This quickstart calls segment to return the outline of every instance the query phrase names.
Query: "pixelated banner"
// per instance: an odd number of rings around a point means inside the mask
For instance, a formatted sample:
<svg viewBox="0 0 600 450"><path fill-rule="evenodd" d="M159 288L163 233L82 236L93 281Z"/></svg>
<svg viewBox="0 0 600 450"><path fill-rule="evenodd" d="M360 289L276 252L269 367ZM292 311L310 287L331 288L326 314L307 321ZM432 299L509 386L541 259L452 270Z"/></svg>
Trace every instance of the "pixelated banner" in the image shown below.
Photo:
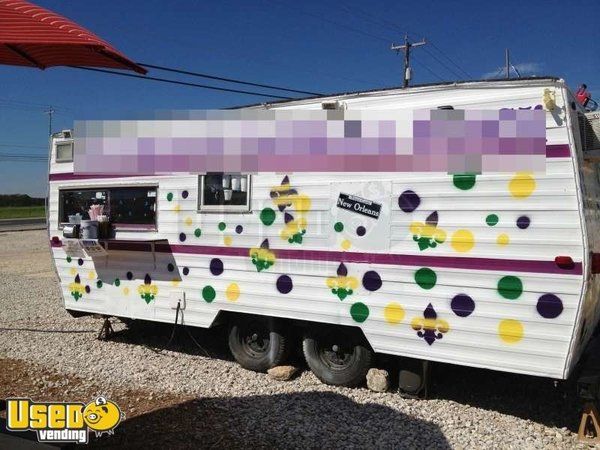
<svg viewBox="0 0 600 450"><path fill-rule="evenodd" d="M474 172L545 171L546 141L545 111L541 110L504 110L273 110L189 111L184 118L180 110L169 120L99 121L80 121L75 123L75 148L74 169L76 173L95 174L151 174L219 172L342 172L388 172L439 171L453 173Z"/></svg>

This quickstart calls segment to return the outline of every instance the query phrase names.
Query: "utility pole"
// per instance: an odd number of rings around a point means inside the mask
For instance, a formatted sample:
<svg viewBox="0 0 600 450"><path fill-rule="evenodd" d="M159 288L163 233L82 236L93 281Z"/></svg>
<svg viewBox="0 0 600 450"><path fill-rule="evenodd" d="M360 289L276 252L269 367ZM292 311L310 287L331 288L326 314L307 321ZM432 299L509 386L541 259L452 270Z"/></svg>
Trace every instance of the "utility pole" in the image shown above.
<svg viewBox="0 0 600 450"><path fill-rule="evenodd" d="M403 88L408 87L409 81L411 79L410 54L410 48L415 47L421 46L426 44L425 38L419 42L411 43L408 38L408 34L405 34L404 45L396 45L392 44L391 50L398 52L403 49L404 53L404 69Z"/></svg>
<svg viewBox="0 0 600 450"><path fill-rule="evenodd" d="M505 50L505 70L506 78L509 79L510 77L510 57L509 50L507 47Z"/></svg>
<svg viewBox="0 0 600 450"><path fill-rule="evenodd" d="M50 137L52 134L52 120L53 114L55 111L52 106L49 106L49 108L43 112L46 114L48 114L49 118L48 128L49 134Z"/></svg>

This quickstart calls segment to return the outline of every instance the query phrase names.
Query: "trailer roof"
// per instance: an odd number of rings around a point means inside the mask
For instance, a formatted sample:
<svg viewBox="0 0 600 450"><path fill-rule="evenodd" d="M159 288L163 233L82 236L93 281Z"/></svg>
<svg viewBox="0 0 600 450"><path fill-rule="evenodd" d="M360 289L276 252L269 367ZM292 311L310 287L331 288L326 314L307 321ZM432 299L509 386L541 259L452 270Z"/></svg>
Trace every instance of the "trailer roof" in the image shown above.
<svg viewBox="0 0 600 450"><path fill-rule="evenodd" d="M497 83L522 84L533 81L541 82L542 81L550 81L555 82L560 80L560 77L550 76L543 76L539 77L524 77L516 79L470 80L466 80L430 83L415 85L405 88L398 86L383 88L376 88L367 90L325 94L314 96L296 98L287 100L281 100L243 105L227 108L225 109L255 108L267 107L274 105L279 105L301 101L306 101L320 99L334 98L352 96L359 96L363 94L386 93L393 91L398 91L398 93L407 92L431 87L458 86L472 84L493 84Z"/></svg>

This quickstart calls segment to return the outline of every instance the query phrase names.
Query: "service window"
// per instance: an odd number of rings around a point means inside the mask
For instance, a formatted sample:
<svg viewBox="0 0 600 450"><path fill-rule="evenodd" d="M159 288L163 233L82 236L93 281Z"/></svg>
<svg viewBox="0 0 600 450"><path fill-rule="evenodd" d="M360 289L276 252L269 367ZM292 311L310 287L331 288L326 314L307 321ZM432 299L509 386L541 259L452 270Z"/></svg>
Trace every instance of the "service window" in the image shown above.
<svg viewBox="0 0 600 450"><path fill-rule="evenodd" d="M156 229L156 209L157 187L113 187L109 188L61 190L59 194L59 217L61 225L69 222L69 216L79 213L84 220L89 219L88 211L91 205L96 204L104 205L103 213L109 217L110 222L118 228L133 229Z"/></svg>
<svg viewBox="0 0 600 450"><path fill-rule="evenodd" d="M63 162L73 162L73 142L61 142L56 145L56 163Z"/></svg>
<svg viewBox="0 0 600 450"><path fill-rule="evenodd" d="M237 212L246 212L250 210L250 198L251 176L247 174L233 173L208 173L199 177L199 186L198 209L202 211Z"/></svg>
<svg viewBox="0 0 600 450"><path fill-rule="evenodd" d="M61 223L69 223L69 216L78 214L84 219L89 219L88 211L91 205L97 204L104 205L106 210L108 195L108 190L104 189L86 189L82 190L61 190L59 196L59 219Z"/></svg>

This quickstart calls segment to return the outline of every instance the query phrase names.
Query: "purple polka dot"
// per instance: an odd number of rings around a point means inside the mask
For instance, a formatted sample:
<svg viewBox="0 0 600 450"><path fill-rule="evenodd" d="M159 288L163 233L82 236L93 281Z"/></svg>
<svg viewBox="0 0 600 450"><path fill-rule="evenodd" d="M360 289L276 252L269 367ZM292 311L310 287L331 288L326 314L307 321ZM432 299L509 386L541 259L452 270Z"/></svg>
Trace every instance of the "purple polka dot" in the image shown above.
<svg viewBox="0 0 600 450"><path fill-rule="evenodd" d="M89 285L86 285L85 288L85 292L89 294L91 290Z"/></svg>
<svg viewBox="0 0 600 450"><path fill-rule="evenodd" d="M553 319L557 317L562 313L563 309L563 304L560 298L553 294L545 294L539 297L536 307L539 314L543 317L549 319Z"/></svg>
<svg viewBox="0 0 600 450"><path fill-rule="evenodd" d="M283 294L287 294L292 291L293 286L292 279L287 275L281 275L277 280L276 282L276 286L279 292Z"/></svg>
<svg viewBox="0 0 600 450"><path fill-rule="evenodd" d="M126 276L128 280L132 280L133 276L132 272L130 271L128 272L127 272Z"/></svg>
<svg viewBox="0 0 600 450"><path fill-rule="evenodd" d="M79 258L78 261L78 265L82 266L84 262L83 259Z"/></svg>
<svg viewBox="0 0 600 450"><path fill-rule="evenodd" d="M475 303L473 299L469 296L465 294L458 294L452 299L451 304L451 309L457 316L462 317L466 317L473 313L475 307Z"/></svg>
<svg viewBox="0 0 600 450"><path fill-rule="evenodd" d="M362 237L363 236L366 234L366 228L363 226L359 226L358 228L357 226L356 233L357 235Z"/></svg>
<svg viewBox="0 0 600 450"><path fill-rule="evenodd" d="M182 243L183 242L186 240L186 234L182 232L181 234L180 232L179 239Z"/></svg>
<svg viewBox="0 0 600 450"><path fill-rule="evenodd" d="M182 198L186 199L187 198L189 194L187 190L184 190L182 193Z"/></svg>
<svg viewBox="0 0 600 450"><path fill-rule="evenodd" d="M183 270L183 275L187 276L189 273L189 269L188 267L184 267Z"/></svg>
<svg viewBox="0 0 600 450"><path fill-rule="evenodd" d="M381 278L377 272L373 271L367 271L363 276L362 283L365 289L372 291L376 291L382 286L382 282Z"/></svg>
<svg viewBox="0 0 600 450"><path fill-rule="evenodd" d="M241 225L237 225L235 229L235 231L237 234L241 234L243 231L243 226Z"/></svg>
<svg viewBox="0 0 600 450"><path fill-rule="evenodd" d="M222 274L224 269L223 263L220 259L216 258L213 258L210 263L209 269L212 274L216 276L218 276Z"/></svg>
<svg viewBox="0 0 600 450"><path fill-rule="evenodd" d="M398 204L401 210L407 213L413 212L420 204L420 198L414 191L410 190L406 190L399 196L398 200Z"/></svg>
<svg viewBox="0 0 600 450"><path fill-rule="evenodd" d="M525 216L520 216L517 220L517 227L521 229L525 229L529 227L530 223L530 221L529 217Z"/></svg>

